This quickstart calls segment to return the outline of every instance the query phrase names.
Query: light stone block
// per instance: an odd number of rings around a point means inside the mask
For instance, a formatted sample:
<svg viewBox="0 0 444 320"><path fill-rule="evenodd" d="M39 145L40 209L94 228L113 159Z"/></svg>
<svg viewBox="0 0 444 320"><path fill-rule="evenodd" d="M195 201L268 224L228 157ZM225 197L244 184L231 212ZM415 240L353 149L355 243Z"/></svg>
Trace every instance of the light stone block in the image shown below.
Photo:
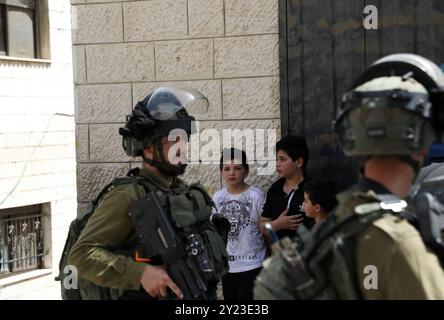
<svg viewBox="0 0 444 320"><path fill-rule="evenodd" d="M256 120L252 121L242 120L233 121L199 121L199 131L197 135L192 135L188 147L188 161L192 164L188 167L192 168L197 165L197 161L201 161L200 166L218 166L220 162L221 152L223 148L235 147L245 150L253 169L254 165L261 166L261 175L269 176L274 174L275 170L275 144L280 136L280 120ZM193 174L196 175L195 179L201 175L196 170L186 173L187 177L193 178ZM268 180L261 176L257 181ZM209 181L206 177L204 181ZM231 138L231 145L229 139L226 138Z"/></svg>
<svg viewBox="0 0 444 320"><path fill-rule="evenodd" d="M86 0L86 3L106 3L117 2L134 1L141 1L139 0Z"/></svg>
<svg viewBox="0 0 444 320"><path fill-rule="evenodd" d="M82 84L86 83L86 64L85 47L83 46L75 45L77 46L73 46L73 54L72 52L73 60L73 79L75 84Z"/></svg>
<svg viewBox="0 0 444 320"><path fill-rule="evenodd" d="M211 39L205 39L203 40L193 40L173 41L157 42L155 46L156 58L156 76L157 80L181 80L204 79L213 79L213 43Z"/></svg>
<svg viewBox="0 0 444 320"><path fill-rule="evenodd" d="M112 181L116 177L123 177L129 169L129 163L108 163L106 164L77 164L77 193L79 202L87 202L93 200L104 186Z"/></svg>
<svg viewBox="0 0 444 320"><path fill-rule="evenodd" d="M9 133L7 134L6 135L6 147L18 147L23 146L25 145L27 141L28 135L27 133ZM41 138L42 134L40 134L40 136Z"/></svg>
<svg viewBox="0 0 444 320"><path fill-rule="evenodd" d="M1 208L19 207L27 205L32 205L38 203L50 202L54 199L54 195L53 190L49 189L43 190L37 190L25 191L15 190L7 199L3 204ZM0 197L3 199L6 195L6 193L2 194L0 191ZM5 182L2 179L0 186ZM10 190L6 191L9 192Z"/></svg>
<svg viewBox="0 0 444 320"><path fill-rule="evenodd" d="M124 151L122 147L122 136L119 135L118 130L119 128L124 126L123 122L122 124L98 124L90 125L90 158L92 162L110 162L129 161L129 158Z"/></svg>
<svg viewBox="0 0 444 320"><path fill-rule="evenodd" d="M247 177L245 181L247 184L252 185L260 189L265 193L266 193L272 184L279 178L275 172L275 171L268 175L259 175L258 172L258 165L256 164L252 164L254 165L250 165L249 175Z"/></svg>
<svg viewBox="0 0 444 320"><path fill-rule="evenodd" d="M0 173L1 179L17 177L21 177L20 176L23 171L24 166L23 163L1 163L0 161ZM35 174L39 174L40 172L36 170L33 169L33 162L31 162L31 163L28 167L25 172L25 175Z"/></svg>
<svg viewBox="0 0 444 320"><path fill-rule="evenodd" d="M265 76L278 75L279 71L279 42L278 35L262 35L260 36L253 36L226 38L214 40L215 59L215 78L226 78L256 76Z"/></svg>
<svg viewBox="0 0 444 320"><path fill-rule="evenodd" d="M199 37L224 36L224 23L223 0L189 0L188 4L189 16L189 31L191 37Z"/></svg>
<svg viewBox="0 0 444 320"><path fill-rule="evenodd" d="M73 40L73 44L88 43L98 43L123 42L122 11L121 3L113 3L111 4L99 4L80 6L75 6L72 8Z"/></svg>
<svg viewBox="0 0 444 320"><path fill-rule="evenodd" d="M87 46L86 49L88 83L94 83L126 82L137 81L149 81L154 80L154 48L152 43L128 43L126 44L117 44L95 45Z"/></svg>
<svg viewBox="0 0 444 320"><path fill-rule="evenodd" d="M185 38L188 34L187 25L187 0L153 0L151 1L143 1L124 3L123 5L124 15L125 41L147 41Z"/></svg>
<svg viewBox="0 0 444 320"><path fill-rule="evenodd" d="M218 164L211 164L207 165L199 164L192 164L188 165L184 174L181 178L187 183L191 184L192 183L200 182L210 194L213 195L216 191L220 189L221 185L221 179L220 172Z"/></svg>
<svg viewBox="0 0 444 320"><path fill-rule="evenodd" d="M278 33L278 0L225 0L225 29L226 35L264 34L267 33Z"/></svg>
<svg viewBox="0 0 444 320"><path fill-rule="evenodd" d="M2 153L1 161L2 163L15 162L19 162L24 161L28 158L30 153L32 152L31 148L15 147L13 148L3 149L8 151L7 152Z"/></svg>
<svg viewBox="0 0 444 320"><path fill-rule="evenodd" d="M159 87L168 85L194 89L203 94L209 100L209 107L206 114L198 115L193 115L198 120L222 120L221 91L221 80L206 80L204 81L187 81L167 82L133 83L133 93L134 105L138 101L142 100L151 91Z"/></svg>
<svg viewBox="0 0 444 320"><path fill-rule="evenodd" d="M125 121L125 116L130 113L132 108L131 103L131 84L109 84L107 85L83 85L77 86L75 90L76 108L76 119L77 123L87 123L120 122Z"/></svg>
<svg viewBox="0 0 444 320"><path fill-rule="evenodd" d="M190 153L200 156L202 161L218 162L221 155L220 151L224 148L234 147L244 149L247 153L248 158L252 161L260 160L264 160L264 156L269 158L275 160L274 151L275 147L275 143L280 137L280 120L266 120L259 119L257 120L241 120L219 121L199 121L199 148L193 143L190 147ZM257 144L262 138L263 144ZM260 159L256 158L259 154L263 157ZM271 131L269 136L268 128Z"/></svg>
<svg viewBox="0 0 444 320"><path fill-rule="evenodd" d="M228 79L222 81L224 107L223 105L224 119L249 119L260 118L264 119L271 118L279 118L280 114L280 109L279 100L280 96L279 85L279 77L267 77L265 78Z"/></svg>
<svg viewBox="0 0 444 320"><path fill-rule="evenodd" d="M85 162L89 161L89 130L88 125L76 125L76 139L75 137L76 145L76 158L78 162Z"/></svg>

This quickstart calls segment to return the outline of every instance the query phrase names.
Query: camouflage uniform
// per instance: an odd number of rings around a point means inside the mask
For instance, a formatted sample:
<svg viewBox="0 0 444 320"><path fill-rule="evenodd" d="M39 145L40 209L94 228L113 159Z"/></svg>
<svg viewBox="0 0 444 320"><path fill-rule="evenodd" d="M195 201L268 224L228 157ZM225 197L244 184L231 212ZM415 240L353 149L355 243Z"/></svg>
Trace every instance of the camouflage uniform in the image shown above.
<svg viewBox="0 0 444 320"><path fill-rule="evenodd" d="M433 234L434 238L426 247L424 235L417 230L431 229L430 222L423 219L424 215L403 200L395 196L380 182L364 177L356 186L338 195L339 205L323 225L313 234L307 234L300 230L302 241L281 241L274 244L277 254L264 263L264 269L256 281L255 298L266 299L444 299L444 274L439 258L444 256L442 229ZM437 66L423 57L407 54L396 54L378 60L356 81L352 91L345 94L337 116L335 126L345 153L349 155L367 156L370 162L375 155L378 159L388 157L398 164L407 164L416 174L419 169L417 157L433 139L435 133L441 134L444 108L444 76ZM398 173L395 179L402 181ZM438 215L438 219L443 219L444 215Z"/></svg>
<svg viewBox="0 0 444 320"><path fill-rule="evenodd" d="M406 220L391 214L384 214L381 218L375 221L356 238L356 272L362 298L367 299L444 299L444 272L436 255L426 247L418 231ZM350 204L356 206L358 202L364 203L360 195L364 194L371 199L376 194L389 194L390 192L383 186L365 178L358 184L359 190L352 192L338 195L339 205L335 212L339 215L348 212L353 212L353 208L349 208ZM367 275L364 271L367 266L374 266L377 271L377 287L369 289L364 286Z"/></svg>
<svg viewBox="0 0 444 320"><path fill-rule="evenodd" d="M114 183L90 214L79 237L68 254L68 263L76 267L79 275L80 299L151 298L141 285L141 281L151 284L152 295L166 295L159 290L166 290L164 278L156 282L152 280L146 270L164 270L152 268L148 269L148 265L164 266L167 273L181 290L185 299L215 298L216 283L228 269L227 255L223 238L211 220L212 202L210 197L200 185L195 184L188 186L176 177L183 173L186 165L183 161L176 164L165 156L168 144L163 144L172 130L182 130L188 137L194 130L194 118L188 114L188 108L198 113L207 111L208 100L199 93L193 90L170 87L163 87L155 90L135 106L125 125L119 132L123 137L123 147L128 155L134 157L141 156L144 162L142 170L123 179L126 183Z"/></svg>
<svg viewBox="0 0 444 320"><path fill-rule="evenodd" d="M138 199L135 188L131 183L115 188L107 193L89 220L69 256L69 264L76 266L81 277L104 287L122 289L122 293L127 290L139 290L141 276L146 267L145 263L135 261L133 253L138 243L138 238L128 213L128 207ZM151 181L153 185L164 191L168 191L170 187L170 182L159 174L154 174L143 168L140 175ZM144 193L142 186L137 186L139 192ZM122 252L128 253L124 256ZM120 254L114 251L119 250Z"/></svg>

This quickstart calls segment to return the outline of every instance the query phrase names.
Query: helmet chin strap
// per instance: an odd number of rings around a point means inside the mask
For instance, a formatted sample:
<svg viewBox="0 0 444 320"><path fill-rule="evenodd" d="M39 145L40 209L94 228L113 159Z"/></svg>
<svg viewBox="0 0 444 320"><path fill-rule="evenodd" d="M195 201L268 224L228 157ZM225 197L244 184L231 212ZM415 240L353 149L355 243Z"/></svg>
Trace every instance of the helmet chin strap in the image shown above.
<svg viewBox="0 0 444 320"><path fill-rule="evenodd" d="M398 156L399 160L409 165L414 171L415 175L415 180L420 170L420 167L421 165L419 161L413 159L411 156L407 155L402 155Z"/></svg>
<svg viewBox="0 0 444 320"><path fill-rule="evenodd" d="M153 142L154 150L153 155L153 159L149 159L141 155L144 162L155 167L162 173L166 175L171 177L180 175L185 172L186 164L182 164L174 165L168 162L165 158L163 154L162 146L160 140L161 139L157 139Z"/></svg>

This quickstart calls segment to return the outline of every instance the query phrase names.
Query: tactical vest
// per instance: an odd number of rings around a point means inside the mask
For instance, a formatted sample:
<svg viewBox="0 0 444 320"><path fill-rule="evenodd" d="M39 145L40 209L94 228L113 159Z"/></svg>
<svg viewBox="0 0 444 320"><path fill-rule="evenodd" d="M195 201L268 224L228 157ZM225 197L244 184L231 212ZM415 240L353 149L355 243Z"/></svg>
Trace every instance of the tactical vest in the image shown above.
<svg viewBox="0 0 444 320"><path fill-rule="evenodd" d="M407 206L405 201L393 196L380 196L373 193L363 193L356 192L344 195L348 200L339 204L336 213L347 213L340 215L331 215L320 229L314 234L303 228L299 231L300 237L291 241L287 238L273 244L273 251L278 252L265 261L263 270L256 280L255 293L255 299L358 299L362 298L356 274L356 239L370 224L387 214L403 215Z"/></svg>
<svg viewBox="0 0 444 320"><path fill-rule="evenodd" d="M130 299L151 298L142 288L138 291L125 290L105 288L79 277L77 290L73 289L65 290L64 285L65 275L64 270L67 264L67 259L70 251L79 237L89 218L105 195L117 186L126 185L132 185L139 199L149 192L154 192L163 210L171 221L177 234L184 237L188 234L198 235L202 240L201 246L202 254L205 258L212 272L197 272L202 273L206 285L217 282L228 270L228 256L225 245L219 232L210 221L213 203L210 197L198 183L188 186L178 179L168 192L162 191L147 179L134 174L131 170L128 177L116 179L102 190L86 211L71 223L68 236L59 265L60 274L57 280L61 280L62 298L70 300L77 299L86 300L123 299ZM129 250L119 250L113 253L134 257L140 261L145 261L145 258L150 258L150 264L162 264L166 262L151 256L150 252L145 252L138 246ZM138 226L134 225L136 231Z"/></svg>
<svg viewBox="0 0 444 320"><path fill-rule="evenodd" d="M138 201L129 208L129 213L132 219L134 227L139 236L140 244L138 250L140 257L155 258L159 256L160 264L165 265L170 276L183 291L185 299L207 299L215 298L216 284L228 270L228 255L226 251L226 244L223 240L224 236L220 234L229 230L218 230L210 221L213 205L212 200L200 184L187 185L177 179L167 194L158 190L153 200L149 195L139 197ZM168 215L167 219L155 209L152 203L157 200L160 208ZM146 191L150 191L150 186L146 186L144 181L140 181ZM205 293L210 287L214 288L213 292Z"/></svg>

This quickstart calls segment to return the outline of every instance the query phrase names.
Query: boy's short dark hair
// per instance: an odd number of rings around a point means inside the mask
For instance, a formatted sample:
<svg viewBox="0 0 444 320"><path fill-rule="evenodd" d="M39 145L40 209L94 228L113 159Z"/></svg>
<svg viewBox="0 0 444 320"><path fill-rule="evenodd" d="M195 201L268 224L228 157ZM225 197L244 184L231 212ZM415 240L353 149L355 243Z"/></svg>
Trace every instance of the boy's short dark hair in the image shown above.
<svg viewBox="0 0 444 320"><path fill-rule="evenodd" d="M245 151L239 149L233 148L227 148L222 150L222 155L220 161L220 170L221 172L223 168L223 164L227 161L234 161L236 160L235 164L241 164L247 172L248 170L249 172L249 166L247 163L247 157Z"/></svg>
<svg viewBox="0 0 444 320"><path fill-rule="evenodd" d="M297 135L290 135L283 138L276 143L276 154L280 150L284 151L294 162L299 158L303 158L303 170L307 166L309 158L309 150L305 138L301 136Z"/></svg>
<svg viewBox="0 0 444 320"><path fill-rule="evenodd" d="M316 181L309 181L304 184L303 190L308 196L313 205L319 204L326 212L331 212L337 204L337 200L335 196L336 192L335 191L335 187L332 181L322 180Z"/></svg>

